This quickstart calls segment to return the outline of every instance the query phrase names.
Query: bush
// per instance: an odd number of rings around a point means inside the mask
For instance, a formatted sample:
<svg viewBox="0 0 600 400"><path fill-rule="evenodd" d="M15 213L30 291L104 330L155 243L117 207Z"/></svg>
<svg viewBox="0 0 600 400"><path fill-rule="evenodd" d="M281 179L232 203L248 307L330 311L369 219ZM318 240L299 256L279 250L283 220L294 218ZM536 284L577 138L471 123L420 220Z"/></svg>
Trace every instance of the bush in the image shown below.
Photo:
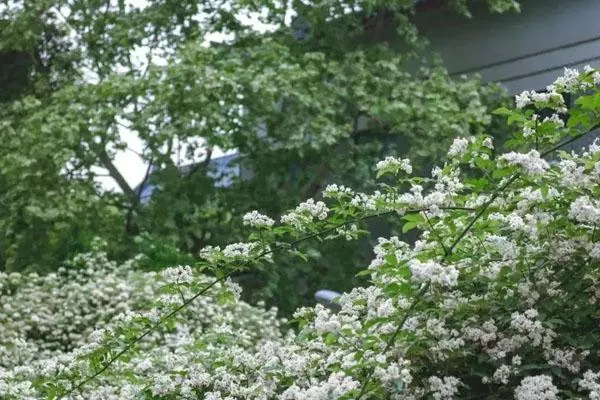
<svg viewBox="0 0 600 400"><path fill-rule="evenodd" d="M0 273L0 291L3 295L0 310L0 398L40 399L40 392L57 393L50 383L42 391L31 386L29 382L13 383L8 378L21 378L38 374L49 378L72 372L64 366L87 354L94 359L85 371L90 374L101 368L112 353L99 343L110 333L120 333L119 342L131 339L131 330L127 335L119 327L125 323L129 324L138 317L149 323L155 322L167 304L178 301L179 296L185 295L185 289L169 294L164 281L158 273L135 271L136 260L119 265L108 260L102 251L79 255L56 273L40 276L36 274ZM110 376L102 377L95 388L76 398L95 399L125 399L147 386L143 381L129 382L126 377L129 365L136 365L136 371L151 380L156 380L157 388L167 384L164 377L172 373L174 378L204 357L216 362L227 354L257 351L249 348L279 340L281 320L277 319L275 309L266 311L241 302L232 302L220 294L225 285L216 285L208 296L200 297L140 344L141 355L127 354L127 368L112 370ZM197 285L209 285L210 279L205 276L195 276L192 281ZM175 269L167 269L162 274L167 278ZM208 379L198 370L195 379ZM238 290L234 283L227 282L229 289ZM124 379L115 385L120 370ZM185 378L179 382L185 392ZM201 351L187 352L192 347Z"/></svg>
<svg viewBox="0 0 600 400"><path fill-rule="evenodd" d="M517 399L600 398L598 303L600 275L600 145L596 142L580 153L560 152L560 148L600 127L600 72L587 68L583 74L569 69L544 93L526 92L517 97L517 109L498 109L516 129L508 144L515 150L496 156L491 137L456 138L448 153L450 160L426 178L410 177L412 168L408 160L389 157L376 166L383 180L381 190L368 194L331 184L323 193L328 203L309 199L283 216L280 224L259 213L249 214L243 221L255 229L248 242L205 248L201 254L205 261L194 270L181 266L163 271L160 284L144 274L145 300L119 314L101 312L93 325L97 327L83 343L77 339L72 348L53 348L24 363L19 357L20 348L34 347L38 336L26 337L26 328L17 328L3 359L1 393L4 398L225 399ZM320 306L300 309L294 314L300 329L295 334L278 334L275 316L242 304L218 305L234 300L238 290L227 277L269 260L275 250L297 253L296 244L309 239L357 238L365 221L384 215L396 215L405 221L403 230L421 229L420 239L412 246L394 237L379 239L374 259L363 273L370 276L371 286L354 289L339 298L339 313ZM561 93L577 94L576 106L567 111ZM555 112L544 120L535 112L549 108ZM210 284L202 273L215 273L216 277ZM51 334L38 345L58 340ZM116 285L132 285L130 276L122 275L128 280ZM36 308L25 304L22 315ZM20 314L8 324L19 325Z"/></svg>

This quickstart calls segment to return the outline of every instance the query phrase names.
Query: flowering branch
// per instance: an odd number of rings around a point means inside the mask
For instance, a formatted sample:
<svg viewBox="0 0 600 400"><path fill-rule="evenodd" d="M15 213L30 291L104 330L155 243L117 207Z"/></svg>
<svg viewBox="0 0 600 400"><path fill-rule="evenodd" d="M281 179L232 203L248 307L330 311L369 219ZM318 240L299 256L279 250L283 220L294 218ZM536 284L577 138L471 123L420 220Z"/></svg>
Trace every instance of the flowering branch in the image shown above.
<svg viewBox="0 0 600 400"><path fill-rule="evenodd" d="M499 188L494 192L487 202L486 202L454 241L448 249L438 237L438 240L444 251L444 259L448 258L459 243L463 239L494 201L513 183L522 176L520 173L515 173ZM430 287L430 280L418 292L410 306L406 311L402 319L387 343L381 354L386 354L394 344L397 337L402 329L404 324L412 311L421 300L422 297ZM587 131L557 145L542 153L542 156L546 156L556 151L570 143L588 134L599 127L600 125L595 125L593 128ZM365 393L368 385L376 368L373 365L367 375L356 400L360 400ZM424 213L428 223L432 230L437 235L437 233L426 214Z"/></svg>
<svg viewBox="0 0 600 400"><path fill-rule="evenodd" d="M383 349L381 354L386 354L391 348L394 344L398 335L404 326L405 323L410 316L411 311L416 307L421 300L423 295L426 293L429 288L431 283L427 281L422 287L415 296L414 300L404 314L403 318L399 322L397 327ZM374 365L369 371L366 376L360 392L356 400L360 400L366 392L367 387L375 371Z"/></svg>
<svg viewBox="0 0 600 400"><path fill-rule="evenodd" d="M238 269L232 269L231 271L216 279L196 293L160 319L141 334L133 339L118 353L105 363L103 367L83 380L68 391L58 396L57 399L61 399L77 391L103 373L120 358L131 350L138 343L150 334L155 331L167 321L187 307L194 301L219 283L223 282L235 273ZM243 267L249 264L286 247L292 247L300 243L335 231L340 228L350 224L366 220L380 217L394 213L397 210L390 210L366 215L340 223L317 232L312 233L288 243L273 247L267 246L267 249L259 254L243 263ZM454 210L473 211L473 209L465 207L444 207L441 209ZM428 209L412 209L405 212L408 213L418 213L428 211Z"/></svg>
<svg viewBox="0 0 600 400"><path fill-rule="evenodd" d="M216 279L160 319L141 334L133 339L119 352L103 365L103 367L85 379L68 391L57 398L60 399L80 389L106 371L110 366L133 348L138 343L182 310L217 284L231 277L236 270L235 269ZM504 185L494 192L490 198L481 208L452 244L448 248L438 239L444 251L444 258L449 257L457 245L466 235L491 204L495 201L498 196L520 177L521 173L515 173ZM287 244L291 247L312 238L325 235L347 225L369 219L380 217L394 213L397 210L389 210L381 212L370 214L348 220L318 232L312 233ZM409 316L410 312L420 301L422 296L430 286L428 282L417 294L413 302L405 314L401 322L387 343L382 353L385 354L393 345L404 323ZM546 156L587 134L597 127L596 126L588 131L557 145L542 153L542 156ZM247 265L254 261L283 248L285 243L271 249L270 247L253 258L246 261L243 265ZM357 400L363 396L374 372L374 366L367 375ZM406 210L406 213L424 213L429 224L433 228L429 219L426 214L427 208ZM472 208L464 207L439 207L439 209L452 210L476 211Z"/></svg>

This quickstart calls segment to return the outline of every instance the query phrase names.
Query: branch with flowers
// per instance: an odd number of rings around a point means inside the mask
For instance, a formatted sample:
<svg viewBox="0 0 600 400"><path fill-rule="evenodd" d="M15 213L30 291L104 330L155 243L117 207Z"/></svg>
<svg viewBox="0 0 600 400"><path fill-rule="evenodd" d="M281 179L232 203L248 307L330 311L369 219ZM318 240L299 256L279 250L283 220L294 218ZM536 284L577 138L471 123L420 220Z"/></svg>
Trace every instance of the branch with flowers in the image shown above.
<svg viewBox="0 0 600 400"><path fill-rule="evenodd" d="M307 200L281 217L279 222L256 211L244 215L243 223L254 229L248 242L202 249L198 266L169 268L142 285L149 295L120 313L102 314L102 326L80 340L80 346L62 351L54 345L36 353L35 359L23 361L20 351L33 343L40 348L50 339L30 340L32 329L20 328L26 336L5 337L8 361L0 368L0 393L4 398L225 399L517 399L600 398L597 304L600 299L600 145L597 141L579 152L563 152L564 147L596 130L600 122L600 71L588 67L581 73L570 69L543 93L525 92L517 97L516 108L497 110L515 130L505 153L495 156L492 138L484 135L456 139L448 151L449 160L426 177L412 177L410 160L389 157L376 165L382 187L372 193L360 193L340 185L330 184L323 193L324 201ZM274 251L298 253L297 244L310 239L359 238L365 220L395 213L405 221L403 230L420 229L419 239L410 245L396 236L378 239L373 260L363 273L371 278L369 287L358 287L340 297L338 313L319 305L297 310L294 316L297 329L279 330L285 322L239 301L239 287L230 279L233 274L261 264L274 263ZM574 107L567 109L562 94L568 92L577 97ZM552 109L554 114L540 121L537 110ZM242 317L239 306L251 317Z"/></svg>

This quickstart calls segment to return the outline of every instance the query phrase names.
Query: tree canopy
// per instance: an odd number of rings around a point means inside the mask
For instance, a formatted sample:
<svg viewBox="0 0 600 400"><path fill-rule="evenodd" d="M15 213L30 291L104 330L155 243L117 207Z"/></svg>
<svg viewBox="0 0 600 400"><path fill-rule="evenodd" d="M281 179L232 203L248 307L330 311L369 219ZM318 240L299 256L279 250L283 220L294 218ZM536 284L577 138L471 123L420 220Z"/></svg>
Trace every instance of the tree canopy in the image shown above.
<svg viewBox="0 0 600 400"><path fill-rule="evenodd" d="M247 231L238 218L251 209L261 209L278 216L300 199L318 196L327 183L336 182L364 190L374 185L372 174L374 161L387 154L413 154L416 168L425 169L441 156L451 137L479 134L490 125L489 107L499 102L498 91L473 79L451 79L410 20L416 8L414 0L388 1L281 2L269 0L223 1L28 0L5 3L2 11L1 56L11 58L17 64L1 66L18 77L4 81L3 93L7 93L0 107L3 135L0 151L0 265L6 271L51 271L79 252L89 250L94 236L107 240L110 254L123 260L145 251L152 267L159 268L177 260L193 260L202 247L246 235ZM275 297L279 305L291 311L321 284L343 290L352 288L362 252L341 242L305 248L310 263L285 257L280 272L256 271L239 277L241 283L265 290L252 292L259 297ZM129 151L125 134L138 138L142 144L139 156L149 168L141 186L150 181L157 188L148 205L142 205L139 192L114 162L119 151ZM217 150L237 150L250 178L235 180L229 188L216 187L208 167ZM488 1L493 12L519 8L513 0ZM117 193L104 190L97 182L105 174L119 186ZM448 2L457 12L468 13L466 1ZM183 173L180 157L195 164Z"/></svg>

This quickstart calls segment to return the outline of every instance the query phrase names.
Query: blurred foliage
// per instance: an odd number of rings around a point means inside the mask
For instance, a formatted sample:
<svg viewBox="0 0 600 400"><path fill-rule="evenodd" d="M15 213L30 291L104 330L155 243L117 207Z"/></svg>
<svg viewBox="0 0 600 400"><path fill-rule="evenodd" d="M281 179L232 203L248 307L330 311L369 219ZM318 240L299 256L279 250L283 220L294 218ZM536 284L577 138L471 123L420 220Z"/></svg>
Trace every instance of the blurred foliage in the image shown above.
<svg viewBox="0 0 600 400"><path fill-rule="evenodd" d="M327 183L332 181L365 190L371 187L374 163L387 154L409 154L426 170L439 160L451 137L490 131L501 134L503 128L484 116L504 100L499 89L472 78L451 79L412 24L413 0L299 1L250 0L236 1L155 0L145 3L120 0L23 0L3 3L0 13L0 61L9 58L13 63L1 63L0 116L3 137L0 146L0 269L50 271L78 252L89 250L92 238L101 237L108 243L110 255L124 259L143 252L148 269L191 262L204 245L235 241L246 235L239 216L256 208L277 217L300 200L317 196ZM343 291L360 282L353 276L371 255L340 242L304 244L311 261L278 257L276 270L264 270L238 277L250 299L264 298L288 312L301 304L311 303L314 290L324 287ZM137 136L144 145L140 157L156 170L142 182L156 187L148 205L142 204L140 191L127 182L115 164L115 154L128 148L122 132ZM239 163L250 175L226 188L215 186L209 164L215 148L240 151ZM183 172L173 152L179 149L199 162ZM121 187L118 193L104 191L97 182L102 175L108 175ZM504 11L515 6L512 0L489 0L492 11ZM246 21L249 14L270 27L267 33ZM465 2L455 1L449 5L466 15ZM214 35L227 38L223 43L209 42ZM388 221L385 229L394 229L394 221Z"/></svg>

